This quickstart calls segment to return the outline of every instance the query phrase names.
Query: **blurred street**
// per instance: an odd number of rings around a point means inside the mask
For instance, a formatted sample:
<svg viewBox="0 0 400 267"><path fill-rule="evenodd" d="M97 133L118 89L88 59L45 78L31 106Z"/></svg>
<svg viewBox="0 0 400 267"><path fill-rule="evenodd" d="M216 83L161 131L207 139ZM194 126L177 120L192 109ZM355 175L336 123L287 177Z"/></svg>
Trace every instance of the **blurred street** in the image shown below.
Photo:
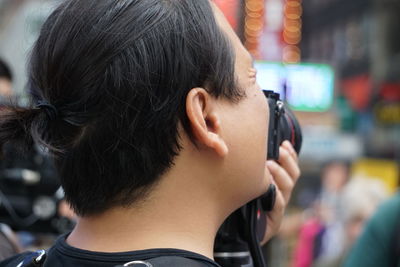
<svg viewBox="0 0 400 267"><path fill-rule="evenodd" d="M362 233L366 224L382 204L398 192L400 181L400 0L213 0L221 9L245 46L254 58L258 77L258 82L263 89L277 92L298 118L302 128L303 143L300 155L301 178L296 186L279 235L262 248L270 266L281 267L341 266ZM0 160L0 261L3 253L12 253L33 249L49 247L59 234L69 232L74 225L75 215L63 198L63 192L51 159L38 148L28 151L20 151L11 146L5 150L6 157ZM55 6L62 0L0 0L0 59L9 68L10 78L0 74L0 109L3 102L10 99L22 105L27 104L26 81L28 56L42 24ZM2 233L9 241L8 245L2 245Z"/></svg>

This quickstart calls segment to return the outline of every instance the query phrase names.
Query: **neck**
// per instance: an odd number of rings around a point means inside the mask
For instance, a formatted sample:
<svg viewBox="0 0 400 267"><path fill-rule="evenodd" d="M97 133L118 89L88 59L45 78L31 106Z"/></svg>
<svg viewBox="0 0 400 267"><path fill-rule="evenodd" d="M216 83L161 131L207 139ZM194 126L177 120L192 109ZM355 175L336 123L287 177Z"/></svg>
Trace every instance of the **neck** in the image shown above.
<svg viewBox="0 0 400 267"><path fill-rule="evenodd" d="M91 251L112 252L118 252L140 250L154 248L172 248L188 250L201 254L212 259L213 257L213 251L214 239L220 223L216 218L212 218L204 213L192 209L190 217L182 211L183 206L177 205L169 205L165 203L164 207L149 208L137 210L119 209L115 209L98 216L90 217L80 218L75 228L68 238L67 242L72 246Z"/></svg>
<svg viewBox="0 0 400 267"><path fill-rule="evenodd" d="M163 178L147 199L138 205L126 208L113 208L99 215L79 218L76 226L66 241L74 247L92 251L105 252L118 252L158 248L173 248L187 250L198 253L212 259L214 240L219 227L230 211L222 210L217 204L221 201L205 193L210 191L200 184L193 184L193 181L199 181L203 179L192 179L187 176L185 180L172 175Z"/></svg>
<svg viewBox="0 0 400 267"><path fill-rule="evenodd" d="M68 238L67 242L72 246L91 251L108 252L118 252L139 250L155 248L172 248L188 250L201 254L212 259L214 239L218 226L210 221L208 225L204 225L204 218L197 217L192 219L197 219L198 221L188 219L172 213L169 216L127 211L119 210L100 216L103 218L81 218L78 222L76 227ZM170 211L174 208L169 207L164 211Z"/></svg>
<svg viewBox="0 0 400 267"><path fill-rule="evenodd" d="M153 189L145 201L127 208L113 208L99 215L80 218L75 228L66 241L74 247L92 251L107 252L118 252L139 250L155 248L173 248L187 250L200 254L212 259L213 253L214 240L219 227L237 205L239 201L226 196L226 179L217 175L215 169L220 167L223 162L210 156L198 157L197 150L194 146L191 150L183 150L176 160L174 165Z"/></svg>

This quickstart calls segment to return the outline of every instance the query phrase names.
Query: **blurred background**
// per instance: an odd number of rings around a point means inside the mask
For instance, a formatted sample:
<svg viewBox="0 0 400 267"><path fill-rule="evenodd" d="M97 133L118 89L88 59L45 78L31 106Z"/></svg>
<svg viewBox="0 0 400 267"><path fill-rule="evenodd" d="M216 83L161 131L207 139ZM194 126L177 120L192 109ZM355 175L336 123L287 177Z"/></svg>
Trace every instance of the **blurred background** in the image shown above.
<svg viewBox="0 0 400 267"><path fill-rule="evenodd" d="M262 88L279 92L281 96L294 111L302 126L304 140L300 159L302 177L296 187L279 236L264 248L271 266L338 266L362 231L364 225L380 204L395 193L399 188L400 131L400 0L214 0L222 10L241 39L256 61L259 82ZM38 149L28 152L19 152L11 147L6 150L8 156L0 162L0 221L3 225L3 235L14 242L8 246L8 251L47 246L57 234L70 230L73 225L74 217L62 199L63 193L59 186L50 160ZM25 89L27 57L43 22L59 1L51 0L0 0L0 58L9 68L10 75L0 74L0 102L11 97L23 105L27 100ZM10 236L6 224L17 232L17 236ZM11 81L5 85L4 80Z"/></svg>

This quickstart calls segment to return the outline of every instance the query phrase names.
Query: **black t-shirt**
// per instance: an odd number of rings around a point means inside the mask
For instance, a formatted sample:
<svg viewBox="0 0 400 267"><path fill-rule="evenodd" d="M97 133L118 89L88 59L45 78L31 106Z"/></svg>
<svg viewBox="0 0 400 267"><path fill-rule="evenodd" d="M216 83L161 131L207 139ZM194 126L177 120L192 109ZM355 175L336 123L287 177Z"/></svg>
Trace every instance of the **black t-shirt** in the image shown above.
<svg viewBox="0 0 400 267"><path fill-rule="evenodd" d="M161 266L173 266L167 262L173 261L177 257L186 261L195 263L187 266L216 267L221 267L217 263L206 257L199 254L188 251L176 249L151 249L136 251L115 253L93 252L72 247L65 242L66 234L57 240L54 246L49 249L46 253L46 259L44 262L43 267L76 267L80 266L89 267L107 267L122 266L128 262L137 261L155 260L154 267ZM32 254L30 253L23 253L1 262L0 263L0 267L14 267ZM157 263L162 261L162 264Z"/></svg>

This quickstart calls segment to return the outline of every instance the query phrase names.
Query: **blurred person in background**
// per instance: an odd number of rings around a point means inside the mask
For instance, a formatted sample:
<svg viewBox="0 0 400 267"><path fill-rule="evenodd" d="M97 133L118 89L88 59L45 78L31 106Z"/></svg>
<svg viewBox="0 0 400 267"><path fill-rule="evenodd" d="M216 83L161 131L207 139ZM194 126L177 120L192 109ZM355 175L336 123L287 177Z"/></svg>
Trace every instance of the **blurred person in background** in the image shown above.
<svg viewBox="0 0 400 267"><path fill-rule="evenodd" d="M343 161L334 161L329 163L324 167L322 177L322 190L319 202L319 211L321 214L323 225L323 230L318 234L314 251L314 258L330 260L340 256L343 242L341 218L342 218L344 209L342 200L343 196L343 191L349 180L350 176L350 163Z"/></svg>
<svg viewBox="0 0 400 267"><path fill-rule="evenodd" d="M344 263L343 267L356 267L360 266L367 267L373 267L377 266L382 267L400 267L400 192L399 192L377 208L377 211L367 223L361 235L352 249Z"/></svg>
<svg viewBox="0 0 400 267"><path fill-rule="evenodd" d="M0 222L0 260L2 260L18 253L22 251L21 250L17 237L8 225L4 224ZM4 61L0 59L0 109L2 108L1 106L10 100L12 96L12 74L10 69ZM2 200L0 197L0 207L2 204Z"/></svg>
<svg viewBox="0 0 400 267"><path fill-rule="evenodd" d="M299 238L295 247L292 266L297 267L307 267L311 266L315 260L320 258L333 259L340 255L343 236L342 235L339 219L342 211L342 205L341 200L344 187L349 179L349 167L348 163L341 161L328 162L322 169L321 176L321 192L319 197L312 205L310 209L306 211L307 216L303 224L300 228Z"/></svg>
<svg viewBox="0 0 400 267"><path fill-rule="evenodd" d="M13 94L12 91L12 74L10 69L6 63L2 60L0 58L0 105L5 102L11 98Z"/></svg>
<svg viewBox="0 0 400 267"><path fill-rule="evenodd" d="M74 0L62 2L45 23L33 51L30 63L29 88L32 99L29 107L10 107L2 114L0 140L1 144L11 141L22 141L31 146L35 141L46 147L54 156L66 197L79 217L76 227L71 233L60 237L44 259L43 252L20 255L3 262L0 266L14 266L25 260L48 266L113 266L133 261L157 261L162 263L179 259L183 266L219 266L212 260L215 234L227 216L242 205L266 192L271 183L277 187L277 197L273 211L269 213L264 243L277 232L293 188L300 174L296 153L290 143L284 142L281 147L279 160L266 162L269 112L268 102L256 81L256 75L251 58L219 10L208 0L97 1Z"/></svg>
<svg viewBox="0 0 400 267"><path fill-rule="evenodd" d="M339 251L336 257L327 258L321 257L316 259L313 265L315 267L332 267L341 266L350 249L360 234L366 221L371 217L376 208L386 197L386 191L382 182L378 180L358 177L353 177L344 187L339 201L341 204L341 209L340 217L337 218L335 232L338 237L336 244Z"/></svg>

